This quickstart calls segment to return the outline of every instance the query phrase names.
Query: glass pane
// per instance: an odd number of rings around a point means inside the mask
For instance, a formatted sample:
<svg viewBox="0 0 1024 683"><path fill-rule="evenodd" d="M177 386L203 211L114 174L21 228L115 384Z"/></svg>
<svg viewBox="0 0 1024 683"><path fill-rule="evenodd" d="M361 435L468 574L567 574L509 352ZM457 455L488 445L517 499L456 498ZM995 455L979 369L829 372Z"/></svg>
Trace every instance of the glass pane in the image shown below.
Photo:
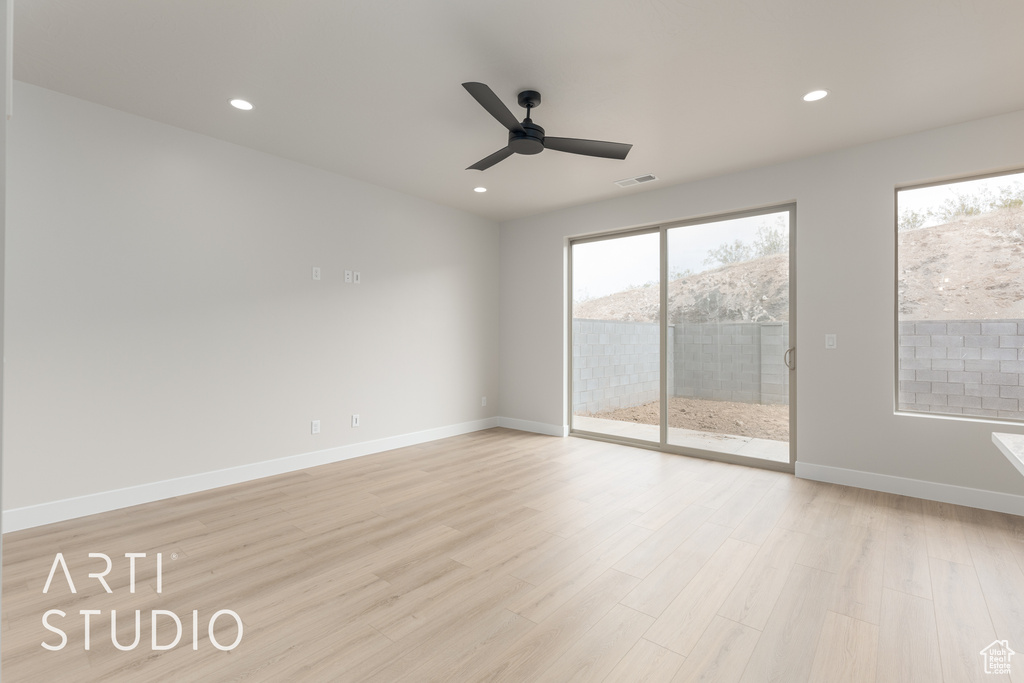
<svg viewBox="0 0 1024 683"><path fill-rule="evenodd" d="M789 324L789 211L673 228L668 231L668 320L669 326L668 441L670 445L722 452L789 463L789 374L783 358L790 345Z"/></svg>
<svg viewBox="0 0 1024 683"><path fill-rule="evenodd" d="M898 321L898 410L1024 421L1024 180L1024 172L898 191L897 195Z"/></svg>
<svg viewBox="0 0 1024 683"><path fill-rule="evenodd" d="M659 233L647 233L598 241L572 244L572 429L660 443L660 284Z"/></svg>

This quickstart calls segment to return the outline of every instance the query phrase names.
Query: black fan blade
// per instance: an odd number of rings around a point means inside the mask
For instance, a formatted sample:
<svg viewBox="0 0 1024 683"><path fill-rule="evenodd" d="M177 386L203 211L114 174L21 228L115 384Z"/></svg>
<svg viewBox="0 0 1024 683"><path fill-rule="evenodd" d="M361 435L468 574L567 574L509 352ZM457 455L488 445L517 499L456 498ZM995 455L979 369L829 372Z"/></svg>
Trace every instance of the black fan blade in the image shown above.
<svg viewBox="0 0 1024 683"><path fill-rule="evenodd" d="M562 138L546 136L544 140L544 148L575 154L614 159L625 159L631 148L630 144L570 138Z"/></svg>
<svg viewBox="0 0 1024 683"><path fill-rule="evenodd" d="M504 126L511 131L524 132L520 123L505 105L487 85L475 82L469 82L461 84L471 94L482 107Z"/></svg>
<svg viewBox="0 0 1024 683"><path fill-rule="evenodd" d="M511 147L506 147L488 156L469 167L465 170L478 170L483 171L508 157L514 153Z"/></svg>

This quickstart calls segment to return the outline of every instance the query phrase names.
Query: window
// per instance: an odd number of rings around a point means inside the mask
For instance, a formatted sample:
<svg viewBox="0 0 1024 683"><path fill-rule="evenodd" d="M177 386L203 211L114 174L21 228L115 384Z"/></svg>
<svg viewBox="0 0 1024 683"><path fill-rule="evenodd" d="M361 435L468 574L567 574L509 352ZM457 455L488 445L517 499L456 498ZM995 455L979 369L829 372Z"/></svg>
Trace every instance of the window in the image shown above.
<svg viewBox="0 0 1024 683"><path fill-rule="evenodd" d="M896 190L897 234L898 410L1024 421L1024 171L951 182Z"/></svg>

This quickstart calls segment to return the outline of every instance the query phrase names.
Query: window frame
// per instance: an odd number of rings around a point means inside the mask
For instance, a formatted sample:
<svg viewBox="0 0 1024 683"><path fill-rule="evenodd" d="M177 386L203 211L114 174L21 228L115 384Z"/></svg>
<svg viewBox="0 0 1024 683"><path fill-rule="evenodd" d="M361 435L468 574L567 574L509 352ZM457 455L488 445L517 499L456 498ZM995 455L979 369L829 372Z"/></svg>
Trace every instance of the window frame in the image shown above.
<svg viewBox="0 0 1024 683"><path fill-rule="evenodd" d="M893 364L892 372L893 386L892 400L893 414L901 417L928 418L1010 425L1024 425L1024 417L1020 418L997 416L972 415L901 408L900 393L900 363L901 333L899 280L900 270L899 226L900 218L900 193L908 191L999 177L1024 174L1024 166L975 174L955 176L921 183L895 185L893 195L893 245L894 249L893 270ZM978 319L978 322L993 322L988 319ZM1020 405L1024 405L1024 399L1019 399Z"/></svg>
<svg viewBox="0 0 1024 683"><path fill-rule="evenodd" d="M745 209L701 215L690 218L628 228L608 230L565 237L565 246L565 389L564 403L566 415L565 434L654 450L665 453L690 456L771 470L794 473L797 459L797 370L796 353L793 366L789 371L789 421L790 425L789 462L783 463L729 453L668 444L667 407L667 353L668 321L665 315L660 316L659 346L660 368L659 372L660 438L658 443L581 430L573 427L573 332L573 270L572 255L573 245L643 234L660 233L660 264L659 300L663 310L668 298L668 233L671 229L695 225L711 224L741 218L787 212L789 224L789 257L790 319L790 344L795 350L797 338L797 201L791 200Z"/></svg>

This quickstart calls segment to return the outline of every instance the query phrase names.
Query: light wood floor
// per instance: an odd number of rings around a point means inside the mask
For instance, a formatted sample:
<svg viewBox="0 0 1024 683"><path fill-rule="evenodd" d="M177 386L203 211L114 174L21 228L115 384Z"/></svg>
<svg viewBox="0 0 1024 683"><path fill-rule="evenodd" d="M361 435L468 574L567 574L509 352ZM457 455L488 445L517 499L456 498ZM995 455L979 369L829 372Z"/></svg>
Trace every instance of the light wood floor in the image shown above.
<svg viewBox="0 0 1024 683"><path fill-rule="evenodd" d="M1024 653L1024 518L796 479L788 475L572 438L560 439L497 429L12 534L4 538L2 650L4 683L28 681L553 681L923 682L1024 681L1024 654L1011 661L1015 677L985 675L980 650L998 638ZM244 638L232 652L215 650L205 632L210 615L231 608L244 620ZM176 649L151 650L150 613L169 609L182 619L185 634ZM118 610L118 642L133 642L135 609L143 610L140 647L123 653L111 643L110 610ZM42 614L52 608L69 614L52 622L67 633L68 645L55 653L41 647L61 640L42 626ZM41 592L57 552L65 556L78 592L71 595L60 568L47 595ZM90 552L111 555L110 595L89 575L105 568ZM237 633L230 619L217 620L216 641L229 646ZM137 561L136 593L129 592L126 552L148 553ZM90 649L84 651L82 610L93 609ZM160 643L174 638L170 617L161 616ZM192 650L192 609L200 612L198 650ZM158 551L163 556L162 593L157 593L155 561Z"/></svg>

